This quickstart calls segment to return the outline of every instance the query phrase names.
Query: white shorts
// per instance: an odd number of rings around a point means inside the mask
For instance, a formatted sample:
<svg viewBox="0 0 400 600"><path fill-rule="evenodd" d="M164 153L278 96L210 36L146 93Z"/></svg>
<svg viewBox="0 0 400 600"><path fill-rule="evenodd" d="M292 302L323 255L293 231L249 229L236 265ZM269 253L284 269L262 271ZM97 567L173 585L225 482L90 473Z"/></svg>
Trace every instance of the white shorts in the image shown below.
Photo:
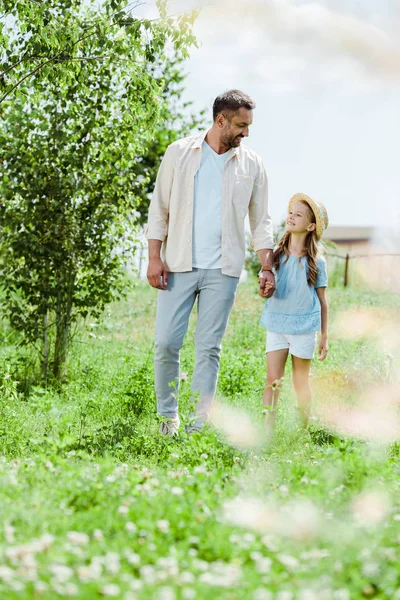
<svg viewBox="0 0 400 600"><path fill-rule="evenodd" d="M297 357L305 359L312 359L313 357L317 342L317 331L304 334L284 334L268 331L267 336L266 352L272 352L277 350L288 349L290 354Z"/></svg>

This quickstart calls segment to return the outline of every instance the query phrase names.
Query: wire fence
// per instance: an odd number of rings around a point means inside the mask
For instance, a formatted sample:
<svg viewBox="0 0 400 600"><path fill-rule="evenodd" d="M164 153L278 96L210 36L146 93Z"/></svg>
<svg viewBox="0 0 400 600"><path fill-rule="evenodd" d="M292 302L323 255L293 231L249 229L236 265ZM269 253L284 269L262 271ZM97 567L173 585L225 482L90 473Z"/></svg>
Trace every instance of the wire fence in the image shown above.
<svg viewBox="0 0 400 600"><path fill-rule="evenodd" d="M379 288L389 290L400 293L400 253L364 254L343 254L328 252L326 255L328 266L330 285L335 286L369 287L375 289Z"/></svg>

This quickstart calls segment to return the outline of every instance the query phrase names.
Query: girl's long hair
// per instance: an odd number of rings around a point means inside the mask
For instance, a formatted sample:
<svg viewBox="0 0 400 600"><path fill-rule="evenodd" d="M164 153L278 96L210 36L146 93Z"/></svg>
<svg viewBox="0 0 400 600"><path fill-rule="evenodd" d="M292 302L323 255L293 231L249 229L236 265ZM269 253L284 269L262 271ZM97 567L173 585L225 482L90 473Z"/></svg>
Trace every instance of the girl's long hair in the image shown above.
<svg viewBox="0 0 400 600"><path fill-rule="evenodd" d="M299 257L305 256L308 264L308 272L307 281L308 285L315 287L317 280L317 261L319 250L315 229L307 234L305 242L305 246L302 253ZM280 240L277 247L274 252L273 257L273 266L278 273L281 263L282 256L286 256L285 263L289 258L289 248L291 236L291 233L286 231ZM316 223L315 215L306 202L302 202L309 210L311 223Z"/></svg>

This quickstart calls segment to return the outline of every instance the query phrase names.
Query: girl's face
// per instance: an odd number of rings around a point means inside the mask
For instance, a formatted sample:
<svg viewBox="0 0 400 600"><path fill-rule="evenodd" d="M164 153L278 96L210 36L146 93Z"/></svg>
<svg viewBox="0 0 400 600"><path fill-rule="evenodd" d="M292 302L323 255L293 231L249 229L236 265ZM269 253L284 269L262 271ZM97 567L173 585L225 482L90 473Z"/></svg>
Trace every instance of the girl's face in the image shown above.
<svg viewBox="0 0 400 600"><path fill-rule="evenodd" d="M316 224L312 222L312 211L305 203L301 202L297 202L292 208L289 212L286 221L286 231L293 233L306 233L315 229Z"/></svg>

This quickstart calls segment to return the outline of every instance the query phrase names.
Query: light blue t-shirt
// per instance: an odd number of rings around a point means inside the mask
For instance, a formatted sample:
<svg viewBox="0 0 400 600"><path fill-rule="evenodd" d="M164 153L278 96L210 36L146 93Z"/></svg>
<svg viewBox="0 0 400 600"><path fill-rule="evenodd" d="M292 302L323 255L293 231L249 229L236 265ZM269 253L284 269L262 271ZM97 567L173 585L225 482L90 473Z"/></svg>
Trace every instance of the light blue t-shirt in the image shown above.
<svg viewBox="0 0 400 600"><path fill-rule="evenodd" d="M221 268L221 250L222 216L221 200L222 196L222 180L225 163L231 152L219 155L205 142L203 142L201 164L195 176L194 187L193 228L193 267L204 269L214 269Z"/></svg>
<svg viewBox="0 0 400 600"><path fill-rule="evenodd" d="M303 334L321 330L321 308L316 289L320 287L328 287L326 260L320 256L317 260L317 281L315 287L309 286L307 282L308 268L306 257L302 257L290 256L287 261L283 255L279 270L275 273L276 283L276 289L272 297L267 300L260 322L269 331L286 334Z"/></svg>

